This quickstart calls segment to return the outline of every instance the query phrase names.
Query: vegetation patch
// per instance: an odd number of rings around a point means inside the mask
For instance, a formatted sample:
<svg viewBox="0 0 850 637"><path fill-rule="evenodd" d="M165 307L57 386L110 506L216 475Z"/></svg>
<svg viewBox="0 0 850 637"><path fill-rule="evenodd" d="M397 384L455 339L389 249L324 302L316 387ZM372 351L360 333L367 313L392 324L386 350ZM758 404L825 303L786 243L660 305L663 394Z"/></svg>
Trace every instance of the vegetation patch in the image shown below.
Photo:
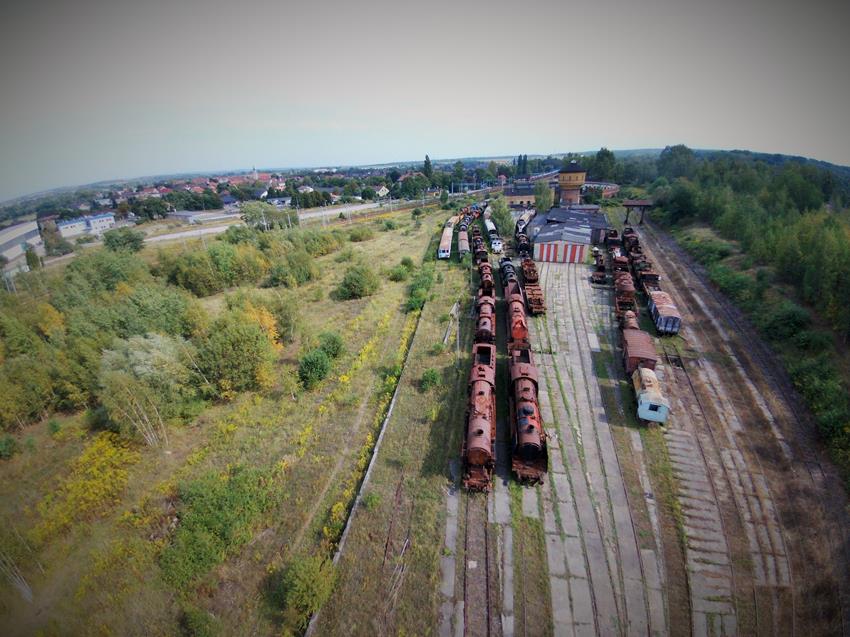
<svg viewBox="0 0 850 637"><path fill-rule="evenodd" d="M251 539L255 525L264 513L281 497L273 470L235 465L222 472L210 472L197 479L182 483L178 489L180 522L170 544L163 551L160 560L164 579L178 589L185 590L213 567Z"/></svg>
<svg viewBox="0 0 850 637"><path fill-rule="evenodd" d="M38 544L44 543L71 526L74 522L105 513L118 503L128 481L128 467L139 461L140 455L113 433L103 432L94 438L72 464L70 475L66 478L55 492L47 495L37 506L41 521L32 530L31 537Z"/></svg>

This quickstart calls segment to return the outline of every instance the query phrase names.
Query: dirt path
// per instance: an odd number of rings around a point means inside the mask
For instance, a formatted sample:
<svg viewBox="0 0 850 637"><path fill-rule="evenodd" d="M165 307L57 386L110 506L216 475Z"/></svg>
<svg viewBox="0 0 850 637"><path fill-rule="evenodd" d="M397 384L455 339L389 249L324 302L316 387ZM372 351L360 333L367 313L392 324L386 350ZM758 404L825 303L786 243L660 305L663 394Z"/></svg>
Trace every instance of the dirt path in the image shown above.
<svg viewBox="0 0 850 637"><path fill-rule="evenodd" d="M758 634L848 634L847 599L848 586L846 493L814 439L812 427L783 374L738 313L708 285L669 238L649 229L641 229L641 240L651 260L662 273L662 287L671 294L684 316L686 348L680 365L668 365L665 381L677 397L689 389L697 401L686 400L677 408L689 410L715 487L720 486L717 495L732 501L734 508L726 501L724 521L731 520L732 543L745 544L747 561L735 565L738 605L745 603L743 587L753 586L753 627Z"/></svg>

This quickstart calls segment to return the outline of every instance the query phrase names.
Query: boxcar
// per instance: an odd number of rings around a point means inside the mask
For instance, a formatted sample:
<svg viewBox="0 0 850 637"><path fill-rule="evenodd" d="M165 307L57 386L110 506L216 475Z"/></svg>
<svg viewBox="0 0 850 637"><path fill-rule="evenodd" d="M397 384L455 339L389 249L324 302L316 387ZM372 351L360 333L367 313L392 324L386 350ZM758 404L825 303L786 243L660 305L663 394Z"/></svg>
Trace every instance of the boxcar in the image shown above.
<svg viewBox="0 0 850 637"><path fill-rule="evenodd" d="M661 335L673 335L678 333L681 327L681 315L669 295L662 291L652 291L649 293L648 306L649 312L657 331Z"/></svg>

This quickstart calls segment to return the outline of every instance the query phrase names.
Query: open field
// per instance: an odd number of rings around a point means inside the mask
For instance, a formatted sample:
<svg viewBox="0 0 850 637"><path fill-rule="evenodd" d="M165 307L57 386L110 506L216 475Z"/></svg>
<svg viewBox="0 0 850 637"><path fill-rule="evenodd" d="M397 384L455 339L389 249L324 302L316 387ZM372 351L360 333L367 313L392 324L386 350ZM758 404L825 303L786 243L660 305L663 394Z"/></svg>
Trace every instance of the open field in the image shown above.
<svg viewBox="0 0 850 637"><path fill-rule="evenodd" d="M342 251L319 258L322 276L290 293L301 297L302 331L298 339L279 354L276 385L266 394L247 393L208 408L189 424L169 433L169 445L160 450L130 446L113 469L124 473L125 487L110 495L95 514L53 533L33 533L48 521L50 503L86 483L74 465L102 436L91 432L80 415L58 418L58 430L44 422L26 428L19 435L23 452L0 464L0 509L5 545L32 591L32 603L9 585L0 590L0 632L11 635L56 634L174 635L192 618L200 617L223 634L278 634L283 627L296 628L281 610L277 594L281 572L298 556L328 552L360 476L364 453L368 453L386 404L385 382L405 352L417 315L403 313L407 282L384 281L375 296L340 303L329 296L349 262L364 258L376 267L397 265L403 255L419 263L441 220L441 215L426 215L421 224L413 224L408 211L395 214L397 229L383 232L374 221L374 239L348 244ZM189 484L208 490L217 482L228 505L241 513L230 548L215 563L200 569L198 577L183 577L168 557L175 530L190 511L178 496ZM347 350L335 363L331 375L314 390L292 394L292 370L303 341L327 328L341 332ZM201 300L212 314L224 307L226 293Z"/></svg>

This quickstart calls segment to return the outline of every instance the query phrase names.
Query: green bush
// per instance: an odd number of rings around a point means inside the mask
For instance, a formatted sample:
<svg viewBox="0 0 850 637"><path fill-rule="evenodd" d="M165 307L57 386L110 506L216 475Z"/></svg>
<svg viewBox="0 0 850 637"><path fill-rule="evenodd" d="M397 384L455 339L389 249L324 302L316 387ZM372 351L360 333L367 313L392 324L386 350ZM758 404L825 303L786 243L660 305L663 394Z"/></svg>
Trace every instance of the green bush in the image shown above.
<svg viewBox="0 0 850 637"><path fill-rule="evenodd" d="M384 231L391 231L397 229L399 225L395 221L391 220L385 220L382 225L381 230Z"/></svg>
<svg viewBox="0 0 850 637"><path fill-rule="evenodd" d="M181 484L177 492L181 503L178 513L180 521L171 543L161 553L160 564L165 580L180 590L186 590L201 577L253 537L254 526L263 514L275 503L280 491L271 478L269 471L235 465L223 474L214 470L197 479Z"/></svg>
<svg viewBox="0 0 850 637"><path fill-rule="evenodd" d="M428 391L440 385L441 383L441 378L438 370L429 367L422 375L420 384L422 391Z"/></svg>
<svg viewBox="0 0 850 637"><path fill-rule="evenodd" d="M374 294L378 289L380 285L379 278L371 268L365 264L361 264L350 267L346 272L341 282L336 290L336 295L340 300L357 299Z"/></svg>
<svg viewBox="0 0 850 637"><path fill-rule="evenodd" d="M833 346L833 336L828 332L820 330L803 330L794 336L794 344L801 349L811 352L818 352L827 350Z"/></svg>
<svg viewBox="0 0 850 637"><path fill-rule="evenodd" d="M14 438L10 435L5 435L0 438L0 459L9 459L20 450L19 446Z"/></svg>
<svg viewBox="0 0 850 637"><path fill-rule="evenodd" d="M407 279L409 275L409 270L400 265L394 267L390 270L388 274L388 278L392 281L397 282L403 281Z"/></svg>
<svg viewBox="0 0 850 637"><path fill-rule="evenodd" d="M266 334L258 324L239 311L230 311L221 316L214 324L208 336L202 340L198 348L197 364L204 378L211 385L206 388L207 393L220 398L227 398L231 396L231 392L263 388L269 380L271 362L274 357L274 351Z"/></svg>
<svg viewBox="0 0 850 637"><path fill-rule="evenodd" d="M411 257L405 256L400 260L400 265L407 269L411 271L416 267Z"/></svg>
<svg viewBox="0 0 850 637"><path fill-rule="evenodd" d="M106 249L113 251L125 250L131 252L138 252L143 248L145 234L127 227L108 230L103 236L103 242Z"/></svg>
<svg viewBox="0 0 850 637"><path fill-rule="evenodd" d="M424 212L421 208L417 207L412 210L411 215L413 219L417 219L423 216Z"/></svg>
<svg viewBox="0 0 850 637"><path fill-rule="evenodd" d="M49 435L54 436L60 432L61 428L59 421L52 417L47 423Z"/></svg>
<svg viewBox="0 0 850 637"><path fill-rule="evenodd" d="M338 332L327 331L321 333L318 338L319 342L319 349L325 352L330 359L337 359L345 350L343 339Z"/></svg>
<svg viewBox="0 0 850 637"><path fill-rule="evenodd" d="M351 230L349 234L349 240L353 242L362 242L374 238L374 233L371 228L364 225L361 225Z"/></svg>
<svg viewBox="0 0 850 637"><path fill-rule="evenodd" d="M431 355L438 356L442 354L446 350L446 346L441 342L433 344L430 350Z"/></svg>
<svg viewBox="0 0 850 637"><path fill-rule="evenodd" d="M762 332L768 339L781 342L800 334L810 324L810 317L806 310L791 301L785 300L777 307L769 308L765 306L759 317L759 326Z"/></svg>
<svg viewBox="0 0 850 637"><path fill-rule="evenodd" d="M284 608L284 623L301 630L305 628L311 615L320 610L329 598L336 583L336 575L332 562L319 555L296 556L282 574L278 586L278 595Z"/></svg>
<svg viewBox="0 0 850 637"><path fill-rule="evenodd" d="M381 495L373 491L371 491L362 497L362 502L366 509L370 511L374 510L380 504L381 500Z"/></svg>
<svg viewBox="0 0 850 637"><path fill-rule="evenodd" d="M423 266L416 274L413 278L409 286L408 293L409 297L405 305L405 311L409 312L422 309L427 298L428 292L435 281L434 269L433 265L428 264Z"/></svg>
<svg viewBox="0 0 850 637"><path fill-rule="evenodd" d="M182 613L180 622L183 634L187 637L214 637L220 633L220 626L216 618L209 613L192 605L187 604L184 608Z"/></svg>
<svg viewBox="0 0 850 637"><path fill-rule="evenodd" d="M305 389L311 389L328 375L331 367L331 361L327 353L323 349L316 348L304 355L299 362L298 374L301 382Z"/></svg>
<svg viewBox="0 0 850 637"><path fill-rule="evenodd" d="M338 263L348 262L352 260L355 256L355 252L351 246L347 246L334 257L334 261Z"/></svg>

